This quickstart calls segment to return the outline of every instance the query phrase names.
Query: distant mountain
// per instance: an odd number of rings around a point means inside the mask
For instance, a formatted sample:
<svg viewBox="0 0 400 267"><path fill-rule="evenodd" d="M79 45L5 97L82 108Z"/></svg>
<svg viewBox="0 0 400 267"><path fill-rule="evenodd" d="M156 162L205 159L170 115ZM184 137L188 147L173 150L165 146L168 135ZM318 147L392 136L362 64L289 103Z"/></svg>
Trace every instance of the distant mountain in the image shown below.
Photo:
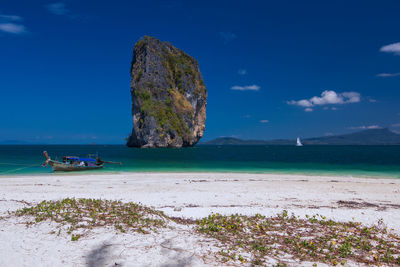
<svg viewBox="0 0 400 267"><path fill-rule="evenodd" d="M391 131L387 128L383 128L381 129L371 129L353 133L341 135L320 137L304 139L301 141L305 145L400 145L400 134L397 134ZM295 145L296 142L295 139L291 140L284 139L270 140L269 141L263 140L244 140L236 138L226 137L222 137L209 141L200 143L199 145Z"/></svg>
<svg viewBox="0 0 400 267"><path fill-rule="evenodd" d="M0 141L0 144L3 145L22 145L27 144L29 143L24 141L18 140L3 140L5 141Z"/></svg>
<svg viewBox="0 0 400 267"><path fill-rule="evenodd" d="M313 138L302 140L303 144L330 145L400 145L400 134L397 134L391 131L387 128L383 128L381 129L371 129L353 133L342 135Z"/></svg>
<svg viewBox="0 0 400 267"><path fill-rule="evenodd" d="M266 141L260 140L244 140L236 138L228 137L222 137L210 141L199 143L199 145L262 145L266 143Z"/></svg>

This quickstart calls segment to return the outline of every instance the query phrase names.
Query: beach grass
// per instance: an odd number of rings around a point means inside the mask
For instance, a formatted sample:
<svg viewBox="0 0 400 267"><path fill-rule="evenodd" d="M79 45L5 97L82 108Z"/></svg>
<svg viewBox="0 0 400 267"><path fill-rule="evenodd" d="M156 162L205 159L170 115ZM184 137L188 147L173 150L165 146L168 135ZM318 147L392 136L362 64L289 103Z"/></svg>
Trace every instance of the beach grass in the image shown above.
<svg viewBox="0 0 400 267"><path fill-rule="evenodd" d="M266 265L266 258L271 257L279 260L279 266L284 266L287 260L318 262L326 263L331 265L344 264L348 261L371 265L387 264L392 265L400 265L400 237L384 226L383 222L373 226L365 226L358 222L339 222L327 219L320 215L307 216L307 218L300 218L285 211L272 217L266 217L262 215L247 216L236 214L227 216L216 213L202 219L194 220L170 217L161 212L137 203L105 200L99 199L84 199L67 198L57 201L46 201L17 210L9 215L23 217L28 226L49 220L57 223L59 230L53 232L59 235L64 228L71 237L71 241L77 241L85 235L85 231L98 227L113 227L117 230L124 233L137 232L143 234L154 232L167 226L169 222L193 226L196 232L219 241L221 250L215 256L216 260L223 262L234 261L256 265Z"/></svg>
<svg viewBox="0 0 400 267"><path fill-rule="evenodd" d="M290 257L302 261L308 261L321 262L333 265L345 264L348 259L354 262L374 265L382 263L393 264L400 264L400 238L382 225L368 227L356 222L339 222L328 220L323 216L315 215L305 219L301 219L284 211L276 216L268 218L259 214L252 216L235 215L225 216L218 214L212 214L206 218L198 221L198 231L219 240L228 246L228 250L221 250L219 254L228 259L237 259L243 261L243 256L236 254L240 250L252 254L252 264L263 265L265 255L283 259Z"/></svg>
<svg viewBox="0 0 400 267"><path fill-rule="evenodd" d="M125 203L118 201L114 201L98 199L88 199L82 198L78 199L72 198L68 198L57 201L43 201L35 206L27 207L17 210L14 214L17 216L27 216L27 220L26 224L30 225L41 222L46 220L50 220L55 222L62 226L68 226L67 230L68 234L72 234L71 240L76 242L81 236L81 234L73 234L79 230L88 229L99 227L111 226L124 233L128 230L143 233L148 233L166 225L167 217L161 212L145 206L131 202Z"/></svg>

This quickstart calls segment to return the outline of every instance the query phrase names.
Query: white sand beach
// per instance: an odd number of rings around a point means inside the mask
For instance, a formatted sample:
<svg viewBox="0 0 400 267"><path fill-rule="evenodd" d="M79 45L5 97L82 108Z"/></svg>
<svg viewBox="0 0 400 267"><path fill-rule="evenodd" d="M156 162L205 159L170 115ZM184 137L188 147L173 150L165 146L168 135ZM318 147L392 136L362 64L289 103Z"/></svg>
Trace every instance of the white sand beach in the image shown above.
<svg viewBox="0 0 400 267"><path fill-rule="evenodd" d="M131 233L120 233L112 228L96 228L91 230L83 237L77 241L71 241L71 237L66 234L57 235L50 232L55 229L53 222L47 221L28 227L23 223L22 218L8 217L8 212L44 200L58 200L69 197L82 198L94 198L138 202L164 212L168 215L186 218L202 218L212 213L253 215L257 213L267 216L272 216L285 210L300 216L319 214L338 221L358 221L366 225L384 223L396 233L400 233L400 180L388 179L271 174L215 173L120 173L116 174L77 174L7 177L0 177L0 216L6 217L0 221L0 266L220 266L212 254L220 249L217 241L198 234L189 226L172 223L166 228L154 233L147 234ZM238 266L242 263L231 261L228 265ZM303 261L302 265L309 266L312 264ZM277 262L277 259L271 258L270 263Z"/></svg>

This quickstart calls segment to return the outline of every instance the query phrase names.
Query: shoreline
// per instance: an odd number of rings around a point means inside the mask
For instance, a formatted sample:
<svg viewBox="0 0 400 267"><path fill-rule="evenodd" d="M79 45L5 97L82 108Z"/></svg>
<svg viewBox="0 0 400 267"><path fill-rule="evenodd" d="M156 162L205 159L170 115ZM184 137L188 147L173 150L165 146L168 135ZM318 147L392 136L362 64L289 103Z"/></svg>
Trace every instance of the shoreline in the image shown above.
<svg viewBox="0 0 400 267"><path fill-rule="evenodd" d="M23 176L0 178L0 216L5 216L10 212L26 206L24 202L36 204L44 200L60 200L64 198L88 198L140 203L164 212L168 216L189 219L203 218L213 213L219 213L223 215L240 214L251 216L258 213L270 217L287 210L288 214L293 213L301 218L318 214L339 222L354 221L367 226L376 225L383 222L388 229L393 229L395 234L400 234L400 179L325 176L237 173L149 173L87 174L32 176ZM191 266L215 266L219 264L204 255L211 251L217 251L218 245L214 241L197 235L189 228L177 225L150 235L128 234L121 234L110 228L90 230L83 239L72 243L70 236L49 234L54 228L54 223L46 221L28 228L17 219L0 220L0 265L15 261L15 266L35 265L40 262L44 265L65 265L72 266L85 265L91 251L106 243L114 248L108 265L119 262L125 262L129 267L129 262L136 262L141 266L151 261L155 267L168 263L179 264L171 260L178 258L182 260L193 254ZM168 252L160 245L167 241L173 243L176 249L185 249L185 253ZM241 266L237 262L233 266Z"/></svg>
<svg viewBox="0 0 400 267"><path fill-rule="evenodd" d="M10 174L6 172L3 175L0 171L0 179L5 178L33 177L48 176L73 176L112 175L146 174L156 173L157 174L231 174L241 174L268 175L299 176L322 177L331 177L335 178L340 177L344 177L366 179L400 179L400 174L395 174L391 175L386 173L380 173L375 175L371 174L349 173L350 172L339 173L313 171L308 172L290 171L252 171L246 170L242 171L222 170L221 171L215 170L207 170L203 171L197 170L190 171L186 170L181 171L171 170L172 171L165 170L139 171L141 170L128 171L124 170L120 171L110 170L95 170L97 171L64 172L53 172L53 171L45 173L22 173Z"/></svg>
<svg viewBox="0 0 400 267"><path fill-rule="evenodd" d="M232 173L180 172L140 172L136 173L122 172L120 173L73 173L30 176L16 176L0 177L0 200L8 200L12 195L16 199L36 202L40 200L58 199L62 197L86 197L108 199L117 199L138 202L158 208L164 208L169 213L168 206L183 206L192 204L198 206L202 198L211 197L216 199L201 204L211 209L222 205L217 202L222 201L227 204L221 206L243 206L234 196L240 196L248 208L257 207L265 209L275 206L297 209L307 209L307 205L301 206L301 202L313 204L309 205L313 210L328 208L340 209L336 203L340 201L373 202L375 209L385 202L400 206L400 180L387 177L378 178L372 177L337 176L281 174ZM193 213L172 213L172 215L189 215ZM164 204L160 203L159 197L166 200ZM199 199L193 198L192 193L196 193ZM136 193L134 198L130 193ZM293 204L295 198L298 203ZM166 188L170 191L161 191ZM267 199L270 203L266 204Z"/></svg>

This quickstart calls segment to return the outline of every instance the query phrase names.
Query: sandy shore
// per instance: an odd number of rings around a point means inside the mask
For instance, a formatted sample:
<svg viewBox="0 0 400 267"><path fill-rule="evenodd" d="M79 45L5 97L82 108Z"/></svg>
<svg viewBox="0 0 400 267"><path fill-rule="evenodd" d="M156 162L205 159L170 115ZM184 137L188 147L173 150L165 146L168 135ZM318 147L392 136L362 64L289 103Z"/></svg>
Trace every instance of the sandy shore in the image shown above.
<svg viewBox="0 0 400 267"><path fill-rule="evenodd" d="M123 173L119 174L83 175L63 175L7 177L0 177L0 216L6 216L8 211L13 211L26 205L22 202L37 203L43 200L57 200L68 197L83 198L97 198L138 202L162 211L169 215L188 218L200 218L216 212L223 214L239 213L249 215L260 213L267 216L272 216L285 210L300 216L318 214L340 221L348 221L355 220L367 225L376 224L381 220L396 232L400 234L400 180L388 179L265 174L215 173ZM174 224L158 232L146 235L138 234L121 234L112 229L95 229L78 241L72 242L69 235L55 235L50 233L55 226L47 221L27 229L19 217L0 220L0 266L110 266L114 265L133 266L203 266L218 265L213 259L212 253L219 250L217 242L194 233L190 227ZM271 259L272 264L277 259Z"/></svg>

